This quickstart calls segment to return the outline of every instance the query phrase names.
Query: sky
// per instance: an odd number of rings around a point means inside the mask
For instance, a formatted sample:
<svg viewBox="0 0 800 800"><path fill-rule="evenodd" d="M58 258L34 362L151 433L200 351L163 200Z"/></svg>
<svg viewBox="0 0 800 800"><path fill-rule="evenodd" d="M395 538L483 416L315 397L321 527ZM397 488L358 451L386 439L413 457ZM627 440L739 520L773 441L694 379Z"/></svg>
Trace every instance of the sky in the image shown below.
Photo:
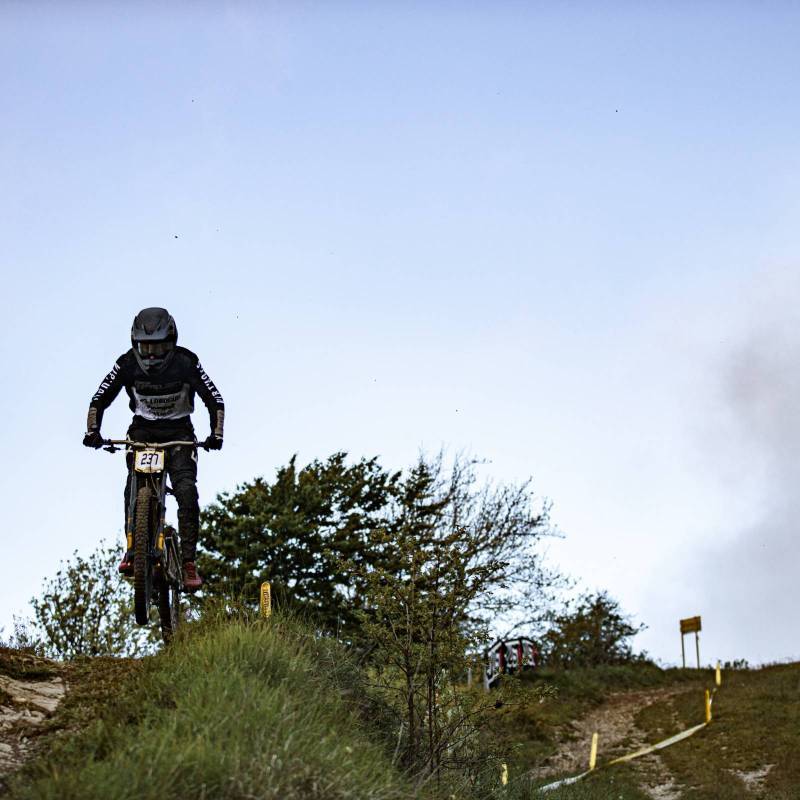
<svg viewBox="0 0 800 800"><path fill-rule="evenodd" d="M81 447L89 398L116 358L128 348L131 319L142 306L166 306L177 319L181 344L196 352L226 400L226 440L222 452L200 455L201 503L258 475L269 477L296 452L301 463L342 450L400 468L442 447L483 457L485 478L513 483L530 478L564 538L550 543L549 559L589 590L607 589L646 629L635 642L665 664L680 660L679 618L702 614L701 660L744 658L754 663L800 657L797 564L800 333L800 196L799 9L790 3L214 3L7 3L0 6L0 231L3 470L0 474L0 627L28 611L27 602L75 549L88 554L101 538L122 542L123 459ZM131 416L121 397L105 416L104 434L120 436ZM207 435L203 409L194 415L199 436Z"/></svg>

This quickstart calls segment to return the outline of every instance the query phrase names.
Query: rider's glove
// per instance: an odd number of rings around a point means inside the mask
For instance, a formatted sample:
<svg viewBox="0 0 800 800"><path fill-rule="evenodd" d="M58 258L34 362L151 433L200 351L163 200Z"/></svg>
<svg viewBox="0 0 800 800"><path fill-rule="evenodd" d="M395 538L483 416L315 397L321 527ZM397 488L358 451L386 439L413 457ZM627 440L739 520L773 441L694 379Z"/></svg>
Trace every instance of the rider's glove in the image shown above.
<svg viewBox="0 0 800 800"><path fill-rule="evenodd" d="M83 441L84 446L98 449L102 446L104 442L103 438L98 430L91 430L85 434Z"/></svg>
<svg viewBox="0 0 800 800"><path fill-rule="evenodd" d="M221 450L223 443L223 439L212 434L203 442L203 447L208 450Z"/></svg>

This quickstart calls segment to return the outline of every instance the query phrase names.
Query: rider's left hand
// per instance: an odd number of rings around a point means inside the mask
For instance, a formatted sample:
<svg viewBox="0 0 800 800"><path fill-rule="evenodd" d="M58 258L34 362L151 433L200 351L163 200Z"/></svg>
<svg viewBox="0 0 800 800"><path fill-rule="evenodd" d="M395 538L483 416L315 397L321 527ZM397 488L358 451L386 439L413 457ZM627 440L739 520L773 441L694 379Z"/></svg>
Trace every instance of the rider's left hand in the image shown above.
<svg viewBox="0 0 800 800"><path fill-rule="evenodd" d="M202 445L205 449L210 450L221 450L223 443L223 439L212 434L204 441Z"/></svg>

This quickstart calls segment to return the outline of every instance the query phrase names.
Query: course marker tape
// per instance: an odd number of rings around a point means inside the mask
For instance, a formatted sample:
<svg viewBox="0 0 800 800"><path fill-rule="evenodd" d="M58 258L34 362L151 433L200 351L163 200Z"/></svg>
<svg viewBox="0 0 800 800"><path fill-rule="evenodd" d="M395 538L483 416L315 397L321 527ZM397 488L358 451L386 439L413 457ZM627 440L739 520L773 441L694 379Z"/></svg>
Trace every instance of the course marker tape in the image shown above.
<svg viewBox="0 0 800 800"><path fill-rule="evenodd" d="M539 788L539 792L547 792L562 786L573 784L577 782L589 774L593 770L587 770L587 771L573 777L562 779L553 783L548 784Z"/></svg>
<svg viewBox="0 0 800 800"><path fill-rule="evenodd" d="M658 743L641 749L635 752L612 760L608 762L608 765L626 762L647 754L664 748L690 737L708 724L704 722L671 737Z"/></svg>
<svg viewBox="0 0 800 800"><path fill-rule="evenodd" d="M619 757L600 765L602 767L627 762L653 752L667 747L690 737L700 730L708 726L711 721L711 708L713 701L713 697L717 690L715 686L710 693L707 689L705 695L705 705L706 721L655 744L646 747L632 753ZM563 786L574 784L590 774L594 768L590 758L590 769L578 775L564 779L539 787L538 792L547 792ZM597 734L593 735L593 750L594 748L594 738Z"/></svg>

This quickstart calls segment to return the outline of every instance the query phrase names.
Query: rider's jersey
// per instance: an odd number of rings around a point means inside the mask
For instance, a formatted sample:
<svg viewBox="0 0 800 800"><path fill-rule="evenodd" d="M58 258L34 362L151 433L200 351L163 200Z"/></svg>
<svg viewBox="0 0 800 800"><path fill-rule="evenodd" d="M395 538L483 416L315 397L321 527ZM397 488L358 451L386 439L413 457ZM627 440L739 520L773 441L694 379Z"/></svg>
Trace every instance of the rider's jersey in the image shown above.
<svg viewBox="0 0 800 800"><path fill-rule="evenodd" d="M110 405L124 386L129 398L129 407L134 413L133 426L157 429L163 428L192 430L190 416L194 409L194 396L198 393L209 411L211 432L222 439L224 422L224 404L222 396L201 365L197 356L183 347L177 347L164 370L151 376L142 369L132 349L120 356L91 399L89 414L89 429L95 428L99 430L104 410Z"/></svg>

